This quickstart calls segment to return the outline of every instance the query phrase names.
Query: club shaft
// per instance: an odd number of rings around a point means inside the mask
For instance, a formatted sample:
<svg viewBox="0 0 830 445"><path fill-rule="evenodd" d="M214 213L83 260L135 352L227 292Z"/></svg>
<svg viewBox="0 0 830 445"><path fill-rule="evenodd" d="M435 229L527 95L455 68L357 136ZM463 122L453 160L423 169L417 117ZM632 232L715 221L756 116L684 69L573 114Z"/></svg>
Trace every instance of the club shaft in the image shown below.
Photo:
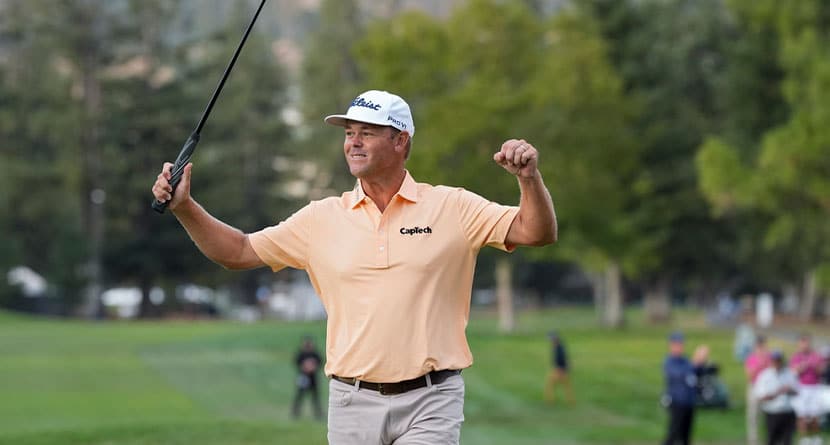
<svg viewBox="0 0 830 445"><path fill-rule="evenodd" d="M246 41L266 1L267 0L262 0L247 28L241 40L225 70L221 79L214 91L196 127L193 133L200 134L203 127L208 118L217 99Z"/></svg>
<svg viewBox="0 0 830 445"><path fill-rule="evenodd" d="M242 38L223 74L221 79L214 91L195 129L184 145L180 153L171 169L171 175L169 183L174 192L180 181L184 169L191 157L200 138L201 131L242 49L266 1L262 0L259 5ZM154 200L152 204L152 208L159 213L164 213L170 201L164 202Z"/></svg>

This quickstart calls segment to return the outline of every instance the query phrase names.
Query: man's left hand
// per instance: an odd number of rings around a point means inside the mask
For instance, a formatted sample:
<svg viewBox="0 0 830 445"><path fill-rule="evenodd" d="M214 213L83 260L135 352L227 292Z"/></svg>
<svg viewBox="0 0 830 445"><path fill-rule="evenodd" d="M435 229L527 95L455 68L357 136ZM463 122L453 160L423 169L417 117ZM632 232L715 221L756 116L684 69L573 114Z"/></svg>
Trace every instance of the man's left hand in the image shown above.
<svg viewBox="0 0 830 445"><path fill-rule="evenodd" d="M495 153L493 159L506 170L517 177L524 178L531 178L538 174L538 150L530 144L523 140L510 139L502 145L500 151Z"/></svg>

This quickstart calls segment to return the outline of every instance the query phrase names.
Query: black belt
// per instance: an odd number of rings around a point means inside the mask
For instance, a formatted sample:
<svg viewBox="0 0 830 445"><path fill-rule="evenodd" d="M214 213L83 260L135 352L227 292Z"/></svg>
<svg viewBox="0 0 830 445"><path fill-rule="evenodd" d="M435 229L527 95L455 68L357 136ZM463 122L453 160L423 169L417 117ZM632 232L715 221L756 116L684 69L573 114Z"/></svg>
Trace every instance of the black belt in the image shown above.
<svg viewBox="0 0 830 445"><path fill-rule="evenodd" d="M445 381L449 377L460 374L461 370L442 370L438 371L433 371L426 375L412 379L391 383L379 383L364 381L359 381L359 388L377 391L383 395L399 394L427 386L427 380L426 376L428 375L432 384L439 384ZM355 385L356 378L346 378L332 375L332 378L346 384Z"/></svg>

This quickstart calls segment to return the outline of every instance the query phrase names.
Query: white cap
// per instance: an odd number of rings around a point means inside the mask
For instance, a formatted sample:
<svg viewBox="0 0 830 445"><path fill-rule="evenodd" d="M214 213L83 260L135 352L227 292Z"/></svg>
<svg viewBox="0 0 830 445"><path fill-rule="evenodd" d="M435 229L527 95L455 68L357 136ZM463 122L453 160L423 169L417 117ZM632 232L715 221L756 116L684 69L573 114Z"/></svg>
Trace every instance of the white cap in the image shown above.
<svg viewBox="0 0 830 445"><path fill-rule="evenodd" d="M332 125L345 127L348 121L354 121L386 126L391 126L401 131L405 131L414 137L415 129L409 105L400 97L385 91L371 90L360 95L353 100L346 114L326 116L325 122Z"/></svg>

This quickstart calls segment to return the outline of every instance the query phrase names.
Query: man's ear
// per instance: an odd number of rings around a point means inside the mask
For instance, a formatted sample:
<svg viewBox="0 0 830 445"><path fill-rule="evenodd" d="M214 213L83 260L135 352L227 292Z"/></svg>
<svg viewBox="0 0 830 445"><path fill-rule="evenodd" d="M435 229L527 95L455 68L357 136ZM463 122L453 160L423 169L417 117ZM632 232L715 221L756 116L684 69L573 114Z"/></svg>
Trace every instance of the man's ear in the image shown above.
<svg viewBox="0 0 830 445"><path fill-rule="evenodd" d="M403 151L406 159L408 159L410 150L411 144L410 142L411 138L408 132L401 132L396 136L395 145L395 151Z"/></svg>
<svg viewBox="0 0 830 445"><path fill-rule="evenodd" d="M397 133L396 140L396 147L400 146L401 147L405 147L410 138L410 136L408 132L402 132L404 131Z"/></svg>

